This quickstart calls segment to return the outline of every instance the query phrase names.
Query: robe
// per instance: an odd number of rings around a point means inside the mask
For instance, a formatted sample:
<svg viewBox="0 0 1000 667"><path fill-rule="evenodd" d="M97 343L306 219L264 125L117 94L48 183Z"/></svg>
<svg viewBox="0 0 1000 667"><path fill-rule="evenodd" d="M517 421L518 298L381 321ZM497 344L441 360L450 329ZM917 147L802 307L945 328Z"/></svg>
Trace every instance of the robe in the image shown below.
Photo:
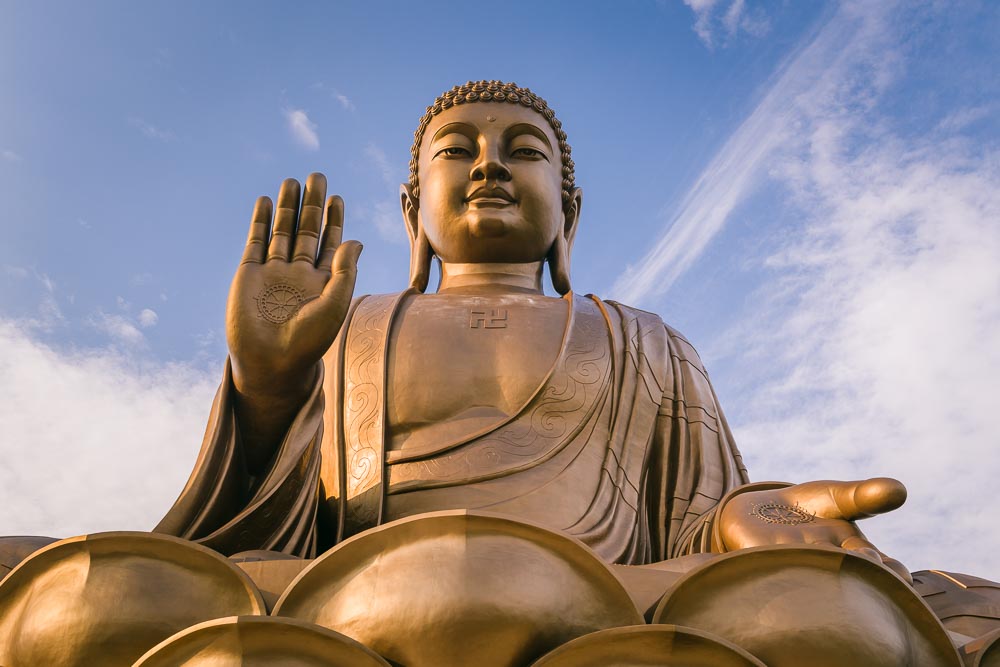
<svg viewBox="0 0 1000 667"><path fill-rule="evenodd" d="M559 354L538 387L516 413L486 427L415 447L391 450L386 419L387 369L393 319L409 292L356 298L310 395L294 419L264 475L253 479L245 468L234 409L231 370L228 364L215 400L197 464L179 498L155 530L193 540L229 555L259 548L310 558L348 537L385 522L415 514L444 509L479 509L529 520L579 538L608 563L643 564L710 550L712 521L717 503L730 490L748 482L748 476L701 360L689 342L656 315L592 296L566 295L567 317ZM448 387L428 387L427 391L448 391Z"/></svg>

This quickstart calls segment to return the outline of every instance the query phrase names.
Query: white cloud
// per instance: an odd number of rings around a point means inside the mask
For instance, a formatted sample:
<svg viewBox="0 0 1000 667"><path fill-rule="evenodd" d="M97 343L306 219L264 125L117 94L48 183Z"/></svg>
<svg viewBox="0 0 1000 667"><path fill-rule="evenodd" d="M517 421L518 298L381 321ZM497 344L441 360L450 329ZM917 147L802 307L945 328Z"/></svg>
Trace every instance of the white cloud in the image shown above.
<svg viewBox="0 0 1000 667"><path fill-rule="evenodd" d="M395 170L390 163L386 154L382 149L373 143L369 143L365 149L365 154L371 161L379 172L382 181L389 187L393 189L397 189L401 181L398 178Z"/></svg>
<svg viewBox="0 0 1000 667"><path fill-rule="evenodd" d="M750 298L749 312L717 345L737 358L743 384L731 400L742 408L732 426L754 479L804 480L889 475L902 479L910 489L910 500L901 510L862 526L879 546L916 569L936 566L1000 579L1000 534L988 528L997 522L993 491L1000 473L995 417L1000 389L1000 159L997 145L970 141L956 133L982 116L977 107L956 110L930 133L904 139L893 131L893 118L877 112L879 101L903 70L905 30L886 3L845 3L813 40L782 67L757 108L710 163L672 219L665 240L616 282L615 296L626 302L648 300L694 264L734 211L765 179L784 187L787 218L800 220L782 226L783 242L762 261L770 280Z"/></svg>
<svg viewBox="0 0 1000 667"><path fill-rule="evenodd" d="M320 146L320 142L317 132L318 126L310 120L306 112L301 109L287 109L283 111L288 124L288 128L294 140L303 147L309 150L318 150Z"/></svg>
<svg viewBox="0 0 1000 667"><path fill-rule="evenodd" d="M707 47L712 48L718 44L718 32L723 33L724 42L732 40L741 32L758 38L766 35L770 29L770 21L760 8L748 8L745 0L731 0L727 3L716 0L684 0L684 4L691 8L696 18L693 30Z"/></svg>
<svg viewBox="0 0 1000 667"><path fill-rule="evenodd" d="M880 544L918 566L973 571L996 579L1000 574L1000 535L981 528L996 521L991 491L1000 475L995 419L1000 383L1000 241L1000 173L996 151L981 163L958 149L942 153L941 146L905 147L887 138L857 155L840 154L835 146L824 146L824 133L847 130L837 121L819 120L808 137L815 154L793 186L803 215L812 210L804 230L768 259L775 280L756 295L761 314L737 328L746 347L771 365L746 399L753 406L734 428L758 476L798 479L887 475L900 477L911 489L911 501L896 520L885 518L879 525Z"/></svg>
<svg viewBox="0 0 1000 667"><path fill-rule="evenodd" d="M24 279L29 276L29 272L27 268L18 266L8 265L4 265L4 271L7 275L17 279Z"/></svg>
<svg viewBox="0 0 1000 667"><path fill-rule="evenodd" d="M345 95L339 93L335 93L335 98L341 105L345 110L351 111L355 111L355 106L353 102Z"/></svg>
<svg viewBox="0 0 1000 667"><path fill-rule="evenodd" d="M0 402L0 486L3 490L4 508L3 533L61 537L107 530L150 530L177 496L193 467L218 377L190 366L146 362L110 349L61 351L38 342L29 330L9 320L0 320L0 374L4 379L4 400Z"/></svg>
<svg viewBox="0 0 1000 667"><path fill-rule="evenodd" d="M405 244L408 240L398 203L391 201L377 202L372 211L371 219L380 237L384 240L394 243Z"/></svg>
<svg viewBox="0 0 1000 667"><path fill-rule="evenodd" d="M968 126L987 118L996 111L993 107L986 105L980 105L972 107L959 109L952 112L939 123L938 129L946 131L959 131L964 129Z"/></svg>
<svg viewBox="0 0 1000 667"><path fill-rule="evenodd" d="M663 293L698 259L708 244L723 228L734 208L766 177L775 152L799 134L802 121L822 99L828 101L849 83L842 80L846 66L862 53L871 54L875 44L884 44L882 25L874 19L861 23L853 12L845 9L830 21L809 44L794 53L779 66L766 93L757 107L730 137L704 170L667 221L667 229L655 246L634 266L629 266L611 288L615 298L627 303L638 303ZM884 62L871 63L873 81L881 87L894 63L890 53L883 52Z"/></svg>
<svg viewBox="0 0 1000 667"><path fill-rule="evenodd" d="M137 321L142 328L149 328L155 326L158 322L159 316L153 309L146 308L140 311L137 317Z"/></svg>
<svg viewBox="0 0 1000 667"><path fill-rule="evenodd" d="M129 124L136 128L145 136L149 138L164 142L169 142L174 139L174 135L171 131L162 129L140 118L132 116L127 119Z"/></svg>
<svg viewBox="0 0 1000 667"><path fill-rule="evenodd" d="M89 325L107 335L117 342L130 346L142 345L145 341L145 337L136 324L129 318L123 315L109 314L102 311L97 311L88 318Z"/></svg>
<svg viewBox="0 0 1000 667"><path fill-rule="evenodd" d="M8 161L13 162L18 162L22 160L21 156L13 150L6 149L0 152L0 157Z"/></svg>
<svg viewBox="0 0 1000 667"><path fill-rule="evenodd" d="M407 242L407 237L403 223L398 202L394 198L376 203L372 208L370 216L373 224L382 239L390 242L402 244ZM401 181L399 176L384 151L374 143L369 143L365 149L365 154L378 172L382 181L390 192L395 195Z"/></svg>
<svg viewBox="0 0 1000 667"><path fill-rule="evenodd" d="M32 277L42 289L37 310L33 315L16 319L18 326L34 332L51 332L65 323L65 318L57 300L55 283L47 274L23 267L5 265L4 270L5 274L18 281Z"/></svg>
<svg viewBox="0 0 1000 667"><path fill-rule="evenodd" d="M344 110L354 112L356 109L355 105L349 97L333 87L329 86L323 82L316 82L310 85L310 89L320 92L327 92L339 103Z"/></svg>

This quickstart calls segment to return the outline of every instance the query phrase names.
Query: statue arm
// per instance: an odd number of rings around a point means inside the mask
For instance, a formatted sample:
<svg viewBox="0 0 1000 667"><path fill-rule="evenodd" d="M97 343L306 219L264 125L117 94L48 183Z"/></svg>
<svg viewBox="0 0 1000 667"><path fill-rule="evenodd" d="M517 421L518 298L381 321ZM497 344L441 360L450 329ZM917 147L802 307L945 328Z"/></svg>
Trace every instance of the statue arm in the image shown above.
<svg viewBox="0 0 1000 667"><path fill-rule="evenodd" d="M647 508L654 561L711 551L711 534L718 504L729 491L750 482L745 466L701 359L691 344L676 330L666 325L666 372L663 381L663 391L652 440L646 483Z"/></svg>
<svg viewBox="0 0 1000 667"><path fill-rule="evenodd" d="M237 420L231 364L227 361L226 370L214 402L197 462L184 489L154 531L190 539L228 555L248 550L265 549L306 557L314 555L316 538L315 522L320 489L320 445L323 429L322 363L308 394L272 447L274 454L267 467L255 475L246 466L246 450Z"/></svg>
<svg viewBox="0 0 1000 667"><path fill-rule="evenodd" d="M769 482L750 484L741 457L702 362L694 349L681 334L666 326L669 362L652 450L651 478L660 480L657 493L649 495L653 505L653 530L660 530L661 559L697 553L722 552L757 546L794 543L824 543L855 551L896 571L905 581L911 578L905 566L876 548L857 527L857 520L897 509L906 499L906 488L897 480L886 478L852 481L821 480L797 484ZM767 511L791 514L777 517L767 515Z"/></svg>

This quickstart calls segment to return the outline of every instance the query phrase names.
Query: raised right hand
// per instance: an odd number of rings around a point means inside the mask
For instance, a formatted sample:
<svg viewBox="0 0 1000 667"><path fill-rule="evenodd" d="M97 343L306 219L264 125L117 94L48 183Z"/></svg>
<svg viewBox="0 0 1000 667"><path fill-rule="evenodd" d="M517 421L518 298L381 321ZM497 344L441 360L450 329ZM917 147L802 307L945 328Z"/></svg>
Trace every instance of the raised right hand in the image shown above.
<svg viewBox="0 0 1000 667"><path fill-rule="evenodd" d="M321 173L313 173L308 177L300 208L300 184L292 178L282 183L272 221L272 201L267 197L260 197L256 202L244 255L230 288L227 307L227 334L236 388L242 396L291 398L302 393L312 382L317 364L336 337L350 305L356 278L357 262L363 246L357 241L341 242L343 219L343 200L337 196L330 196L325 205L325 226L323 201L326 194L326 179Z"/></svg>

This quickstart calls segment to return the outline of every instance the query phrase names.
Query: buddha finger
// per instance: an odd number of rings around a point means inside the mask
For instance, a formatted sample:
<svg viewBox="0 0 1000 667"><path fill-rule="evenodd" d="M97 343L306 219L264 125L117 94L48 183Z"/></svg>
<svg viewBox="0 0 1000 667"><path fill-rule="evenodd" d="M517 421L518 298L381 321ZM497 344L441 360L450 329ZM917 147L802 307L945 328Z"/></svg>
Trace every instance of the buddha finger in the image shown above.
<svg viewBox="0 0 1000 667"><path fill-rule="evenodd" d="M257 199L252 216L248 237L243 257L242 263L262 263L265 258L271 225L272 203L270 197L262 196Z"/></svg>
<svg viewBox="0 0 1000 667"><path fill-rule="evenodd" d="M291 243L299 208L300 190L300 184L294 179L289 178L283 182L278 196L277 207L275 211L273 228L267 257L267 261L278 260L288 261L290 255Z"/></svg>
<svg viewBox="0 0 1000 667"><path fill-rule="evenodd" d="M882 564L894 572L907 582L912 585L913 579L909 569L899 561L880 552Z"/></svg>
<svg viewBox="0 0 1000 667"><path fill-rule="evenodd" d="M292 261L306 261L313 265L316 260L316 254L323 214L323 202L326 192L326 177L319 173L313 173L307 178L298 224L295 235L294 248L292 255Z"/></svg>
<svg viewBox="0 0 1000 667"><path fill-rule="evenodd" d="M332 262L332 278L327 284L317 300L321 316L310 319L309 323L323 331L330 331L332 322L339 328L345 316L350 305L356 281L357 269L357 263L363 248L362 244L352 240L341 245L335 253Z"/></svg>
<svg viewBox="0 0 1000 667"><path fill-rule="evenodd" d="M830 486L830 493L843 518L850 521L866 518L894 510L901 506L906 500L907 494L905 486L897 480L890 478L874 478L851 482L833 482Z"/></svg>
<svg viewBox="0 0 1000 667"><path fill-rule="evenodd" d="M882 564L883 562L881 554L873 544L863 537L855 535L844 540L841 544L841 548L858 554L876 563Z"/></svg>
<svg viewBox="0 0 1000 667"><path fill-rule="evenodd" d="M337 249L341 244L344 216L344 203L341 197L332 194L326 201L326 223L323 231L319 257L316 263L318 269L329 270Z"/></svg>

